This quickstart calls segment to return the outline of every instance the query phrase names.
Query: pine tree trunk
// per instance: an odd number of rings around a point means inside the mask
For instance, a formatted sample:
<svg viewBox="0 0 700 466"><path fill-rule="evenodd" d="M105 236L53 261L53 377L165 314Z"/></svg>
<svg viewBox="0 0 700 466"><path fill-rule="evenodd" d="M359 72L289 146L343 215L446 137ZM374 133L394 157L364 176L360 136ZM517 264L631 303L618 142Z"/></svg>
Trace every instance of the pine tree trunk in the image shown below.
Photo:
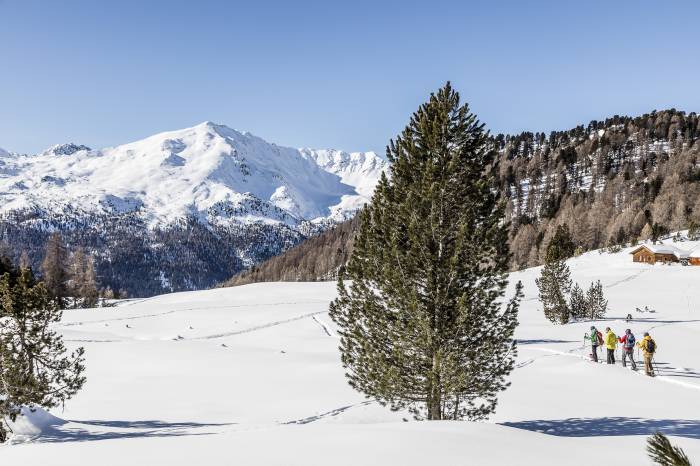
<svg viewBox="0 0 700 466"><path fill-rule="evenodd" d="M433 378L430 389L428 404L428 420L442 420L442 407L441 392L440 369L440 357L437 352L433 354L433 365L432 370L433 374Z"/></svg>

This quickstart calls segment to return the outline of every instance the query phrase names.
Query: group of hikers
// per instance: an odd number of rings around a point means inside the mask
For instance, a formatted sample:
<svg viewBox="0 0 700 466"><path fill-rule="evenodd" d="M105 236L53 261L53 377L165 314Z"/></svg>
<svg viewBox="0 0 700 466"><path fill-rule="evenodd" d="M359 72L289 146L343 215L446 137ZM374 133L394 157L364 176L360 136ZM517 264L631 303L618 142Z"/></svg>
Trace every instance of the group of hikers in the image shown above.
<svg viewBox="0 0 700 466"><path fill-rule="evenodd" d="M585 336L590 339L592 351L591 357L594 362L598 362L598 358L597 351L599 346L605 345L607 352L607 364L615 364L615 353L618 343L622 345L622 365L626 368L626 360L629 358L633 370L637 370L636 362L633 353L636 346L641 349L644 357L645 371L647 376L654 376L655 374L652 363L654 355L657 349L656 343L646 331L642 340L638 342L630 329L626 329L624 335L619 337L608 327L606 327L604 336L595 326L591 326L591 332Z"/></svg>

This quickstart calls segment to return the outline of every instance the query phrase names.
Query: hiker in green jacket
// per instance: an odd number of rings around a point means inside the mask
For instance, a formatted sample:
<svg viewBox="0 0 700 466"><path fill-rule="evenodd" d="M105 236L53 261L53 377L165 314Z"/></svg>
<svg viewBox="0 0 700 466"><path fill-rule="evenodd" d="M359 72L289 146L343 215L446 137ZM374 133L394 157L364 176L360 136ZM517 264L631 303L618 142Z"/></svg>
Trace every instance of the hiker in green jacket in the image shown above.
<svg viewBox="0 0 700 466"><path fill-rule="evenodd" d="M595 327L596 326L591 326L590 331L588 338L590 339L592 351L591 355L593 362L598 362L598 358L597 354L598 346L602 344L602 338L600 334Z"/></svg>

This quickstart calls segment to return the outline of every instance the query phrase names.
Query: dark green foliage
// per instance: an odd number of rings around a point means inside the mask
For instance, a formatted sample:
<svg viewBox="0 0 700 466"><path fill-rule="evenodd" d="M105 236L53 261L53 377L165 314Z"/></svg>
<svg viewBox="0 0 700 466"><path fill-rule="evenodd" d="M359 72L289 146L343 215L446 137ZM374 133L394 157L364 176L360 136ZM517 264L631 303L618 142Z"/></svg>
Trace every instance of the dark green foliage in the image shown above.
<svg viewBox="0 0 700 466"><path fill-rule="evenodd" d="M650 458L655 464L662 466L691 466L691 462L681 448L672 445L666 436L658 432L647 439L647 451Z"/></svg>
<svg viewBox="0 0 700 466"><path fill-rule="evenodd" d="M509 258L507 231L502 204L493 190L489 172L494 154L486 148L487 134L467 106L460 106L458 94L448 84L417 110L401 135L390 144L387 152L391 163L391 176L381 178L371 204L361 214L359 231L345 274L338 282L339 297L331 304L330 314L340 328L342 361L352 387L394 409L409 409L417 418L438 419L483 419L495 410L498 393L509 385L505 379L512 369L516 352L513 337L522 290L519 283L514 298L503 304Z"/></svg>
<svg viewBox="0 0 700 466"><path fill-rule="evenodd" d="M83 349L79 348L69 355L61 338L52 328L61 319L61 310L43 283L36 283L31 270L26 268L21 270L15 284L11 286L8 273L0 277L0 305L5 316L0 322L0 441L7 437L2 421L6 419L15 420L20 413L20 407L37 407L50 408L61 405L81 388L84 382Z"/></svg>
<svg viewBox="0 0 700 466"><path fill-rule="evenodd" d="M571 315L571 311L567 302L567 295L571 289L572 281L571 281L569 268L563 260L554 260L546 262L542 270L540 277L535 280L539 291L539 299L543 307L543 311L547 319L554 323L565 324L569 322Z"/></svg>
<svg viewBox="0 0 700 466"><path fill-rule="evenodd" d="M558 226L554 235L548 245L545 260L550 262L555 261L565 260L573 256L576 248L576 246L572 239L568 226L566 224Z"/></svg>
<svg viewBox="0 0 700 466"><path fill-rule="evenodd" d="M587 317L588 303L586 295L578 283L575 283L571 291L569 302L569 307L571 316L575 319L582 319Z"/></svg>
<svg viewBox="0 0 700 466"><path fill-rule="evenodd" d="M586 313L587 317L592 320L604 318L607 311L608 302L604 296L602 284L599 279L595 282L591 283L586 295L587 312Z"/></svg>
<svg viewBox="0 0 700 466"><path fill-rule="evenodd" d="M665 226L655 222L651 227L651 233L650 238L654 244L664 236L669 234L670 230Z"/></svg>

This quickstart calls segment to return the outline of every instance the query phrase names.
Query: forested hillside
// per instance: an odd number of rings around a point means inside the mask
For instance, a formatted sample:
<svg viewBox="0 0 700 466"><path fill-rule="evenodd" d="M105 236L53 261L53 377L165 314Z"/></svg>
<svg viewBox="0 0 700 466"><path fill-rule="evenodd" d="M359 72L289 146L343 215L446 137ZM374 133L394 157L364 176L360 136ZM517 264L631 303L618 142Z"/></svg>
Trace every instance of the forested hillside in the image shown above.
<svg viewBox="0 0 700 466"><path fill-rule="evenodd" d="M493 171L495 185L507 204L507 218L510 222L510 241L513 254L511 266L514 270L541 264L547 243L558 225L568 224L575 244L582 251L643 240L672 231L700 224L700 125L697 113L688 114L671 109L635 117L617 116L549 134L526 132L516 135L496 135L491 138L492 146L499 153L498 162ZM324 279L340 267L337 258L347 257L351 249L352 234L347 230L358 224L347 222L339 231L331 230L230 280L228 284L236 285L255 281ZM326 253L329 242L339 246L331 261Z"/></svg>
<svg viewBox="0 0 700 466"><path fill-rule="evenodd" d="M338 270L347 260L351 252L355 232L359 223L359 215L352 219L341 223L331 229L310 238L280 255L271 258L240 273L224 283L223 286L235 286L259 282L282 281L306 281L327 280L336 278Z"/></svg>
<svg viewBox="0 0 700 466"><path fill-rule="evenodd" d="M508 218L511 222L511 248L513 252L513 269L541 264L544 248L557 225L567 224L577 245L584 250L647 239L653 234L684 228L700 220L700 142L700 128L697 114L666 110L634 118L617 116L562 132L542 133L525 133L515 136L496 135L493 142L500 155L497 170L497 186L506 198Z"/></svg>

